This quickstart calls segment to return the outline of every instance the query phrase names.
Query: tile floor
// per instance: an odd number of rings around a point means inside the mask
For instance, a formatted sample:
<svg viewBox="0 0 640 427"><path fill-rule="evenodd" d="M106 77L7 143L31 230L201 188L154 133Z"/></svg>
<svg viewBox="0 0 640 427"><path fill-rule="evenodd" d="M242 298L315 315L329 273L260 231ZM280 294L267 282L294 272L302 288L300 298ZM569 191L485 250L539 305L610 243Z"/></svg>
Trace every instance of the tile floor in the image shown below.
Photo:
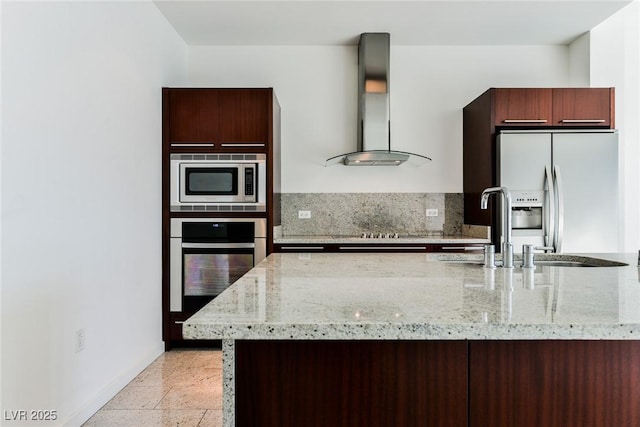
<svg viewBox="0 0 640 427"><path fill-rule="evenodd" d="M85 427L166 426L197 427L215 427L222 426L222 355L220 350L198 350L177 349L162 354L85 423Z"/></svg>

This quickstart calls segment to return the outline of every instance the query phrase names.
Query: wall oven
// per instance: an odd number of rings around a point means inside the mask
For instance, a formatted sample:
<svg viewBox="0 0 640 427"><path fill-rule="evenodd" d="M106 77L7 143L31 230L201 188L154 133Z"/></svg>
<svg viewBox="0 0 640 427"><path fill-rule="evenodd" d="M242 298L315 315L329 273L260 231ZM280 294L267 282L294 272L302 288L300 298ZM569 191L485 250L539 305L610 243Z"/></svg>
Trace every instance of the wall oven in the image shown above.
<svg viewBox="0 0 640 427"><path fill-rule="evenodd" d="M231 219L207 218L172 218L170 224L170 299L169 303L171 312L195 312L233 283L266 257L266 218L235 218Z"/></svg>
<svg viewBox="0 0 640 427"><path fill-rule="evenodd" d="M174 212L196 211L261 212L266 211L266 154L231 154L175 153L170 155L170 210Z"/></svg>

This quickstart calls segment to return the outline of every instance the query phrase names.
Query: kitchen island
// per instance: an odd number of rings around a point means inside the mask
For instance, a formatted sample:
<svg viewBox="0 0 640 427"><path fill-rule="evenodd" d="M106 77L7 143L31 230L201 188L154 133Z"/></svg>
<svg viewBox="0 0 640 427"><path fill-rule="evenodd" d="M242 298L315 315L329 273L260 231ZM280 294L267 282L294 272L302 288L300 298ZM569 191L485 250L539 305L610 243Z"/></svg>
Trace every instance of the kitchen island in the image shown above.
<svg viewBox="0 0 640 427"><path fill-rule="evenodd" d="M623 267L570 267L538 266L534 269L491 269L465 262L478 256L446 254L389 254L283 253L270 256L183 324L185 339L222 339L224 364L224 425L436 425L558 425L640 425L640 299L640 286L635 256L609 254L603 257L631 264Z"/></svg>

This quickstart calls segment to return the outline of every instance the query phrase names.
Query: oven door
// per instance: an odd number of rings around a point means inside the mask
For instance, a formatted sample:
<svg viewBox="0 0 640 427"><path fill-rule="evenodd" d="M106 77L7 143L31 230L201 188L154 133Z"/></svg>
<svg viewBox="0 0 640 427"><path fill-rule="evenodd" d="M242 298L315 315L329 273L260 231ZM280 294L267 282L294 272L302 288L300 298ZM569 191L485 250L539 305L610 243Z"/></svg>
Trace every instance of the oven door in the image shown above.
<svg viewBox="0 0 640 427"><path fill-rule="evenodd" d="M200 308L214 297L218 295L255 266L255 245L251 243L182 243L182 311L192 311Z"/></svg>
<svg viewBox="0 0 640 427"><path fill-rule="evenodd" d="M170 273L169 308L171 312L194 312L198 310L266 257L266 238L255 238L255 243L183 243L181 238L170 238Z"/></svg>

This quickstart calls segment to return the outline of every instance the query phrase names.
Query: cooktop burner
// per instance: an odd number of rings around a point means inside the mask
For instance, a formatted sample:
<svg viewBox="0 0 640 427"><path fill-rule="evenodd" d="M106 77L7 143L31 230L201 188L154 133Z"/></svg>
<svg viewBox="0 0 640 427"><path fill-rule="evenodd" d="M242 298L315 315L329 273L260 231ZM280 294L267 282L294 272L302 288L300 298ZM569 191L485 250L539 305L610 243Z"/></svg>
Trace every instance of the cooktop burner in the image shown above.
<svg viewBox="0 0 640 427"><path fill-rule="evenodd" d="M364 239L391 239L395 238L396 239L400 237L398 233L372 233L374 232L369 233L363 232L360 237Z"/></svg>
<svg viewBox="0 0 640 427"><path fill-rule="evenodd" d="M426 231L424 232L413 233L401 232L362 232L358 237L362 239L410 239L414 238L422 239L430 237L443 237L443 232L439 231Z"/></svg>

